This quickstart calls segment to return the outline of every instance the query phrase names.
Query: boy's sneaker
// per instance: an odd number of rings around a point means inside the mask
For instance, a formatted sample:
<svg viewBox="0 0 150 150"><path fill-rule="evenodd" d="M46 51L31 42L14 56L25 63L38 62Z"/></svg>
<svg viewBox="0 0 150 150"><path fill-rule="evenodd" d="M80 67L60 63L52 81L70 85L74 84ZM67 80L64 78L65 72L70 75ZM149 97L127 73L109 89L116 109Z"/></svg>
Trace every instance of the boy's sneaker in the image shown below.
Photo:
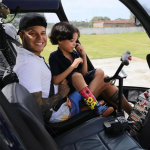
<svg viewBox="0 0 150 150"><path fill-rule="evenodd" d="M100 116L101 117L105 117L112 113L114 110L114 108L113 107L103 106L102 107L99 103L95 105L95 109L94 109L96 114Z"/></svg>
<svg viewBox="0 0 150 150"><path fill-rule="evenodd" d="M87 110L91 110L89 106L85 106L85 107L80 108L81 113L82 112ZM99 101L98 101L100 105L104 105L105 103L105 101L103 100Z"/></svg>

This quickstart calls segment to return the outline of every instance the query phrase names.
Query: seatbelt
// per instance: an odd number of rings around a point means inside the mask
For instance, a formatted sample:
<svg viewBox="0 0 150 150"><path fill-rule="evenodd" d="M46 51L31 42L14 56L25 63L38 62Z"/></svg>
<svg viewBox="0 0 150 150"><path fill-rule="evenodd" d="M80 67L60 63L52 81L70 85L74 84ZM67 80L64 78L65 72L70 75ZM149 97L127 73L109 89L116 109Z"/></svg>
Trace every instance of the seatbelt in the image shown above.
<svg viewBox="0 0 150 150"><path fill-rule="evenodd" d="M55 94L54 91L54 86L51 78L50 90L49 93L49 97L53 96ZM44 61L49 70L51 71L49 66L48 65L45 61L44 57L39 56L42 58L43 58Z"/></svg>
<svg viewBox="0 0 150 150"><path fill-rule="evenodd" d="M64 98L53 107L53 110L56 111L58 110L63 103L67 101L67 98L66 97ZM44 115L44 119L45 121L49 121L49 120L51 116L53 111L51 110L47 110ZM54 87L52 79L51 80L50 89L49 94L49 98L53 96L55 94L54 91ZM48 65L45 61L44 57L38 56L42 58L43 58L44 61L49 70L51 71L50 69L50 65L49 67Z"/></svg>
<svg viewBox="0 0 150 150"><path fill-rule="evenodd" d="M47 110L43 116L45 121L48 122L49 121L53 111L49 109L50 110ZM50 86L49 97L50 97L54 95L54 86L51 78ZM46 62L45 61L44 57L40 56L38 57L43 58L44 62L50 71L50 68Z"/></svg>
<svg viewBox="0 0 150 150"><path fill-rule="evenodd" d="M51 78L50 90L49 94L49 98L53 96L55 94L54 91L54 86Z"/></svg>
<svg viewBox="0 0 150 150"><path fill-rule="evenodd" d="M21 44L16 40L10 36L6 33L7 37L8 40L13 43L17 45L18 46L22 47L22 44Z"/></svg>
<svg viewBox="0 0 150 150"><path fill-rule="evenodd" d="M56 104L53 108L54 111L57 111L60 107L61 105L67 101L67 98L65 96L63 99ZM54 85L52 80L51 78L51 83L50 87L49 98L53 96L55 94L54 91ZM46 64L49 69L51 68ZM45 63L46 63L46 62L45 61Z"/></svg>
<svg viewBox="0 0 150 150"><path fill-rule="evenodd" d="M53 108L54 111L57 111L60 107L61 105L67 101L67 98L65 96L63 99L56 104ZM51 78L51 83L50 87L49 98L53 96L54 96L55 92L54 94L54 87L52 79ZM49 69L51 68L47 65L49 68Z"/></svg>

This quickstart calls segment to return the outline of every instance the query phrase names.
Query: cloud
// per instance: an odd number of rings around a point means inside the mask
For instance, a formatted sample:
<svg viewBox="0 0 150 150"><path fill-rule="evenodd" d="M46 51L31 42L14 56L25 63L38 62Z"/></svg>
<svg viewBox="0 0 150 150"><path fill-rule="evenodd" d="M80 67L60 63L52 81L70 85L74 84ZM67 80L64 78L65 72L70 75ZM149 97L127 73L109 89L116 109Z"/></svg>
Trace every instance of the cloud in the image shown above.
<svg viewBox="0 0 150 150"><path fill-rule="evenodd" d="M54 13L44 13L45 16L47 20L47 22L51 23L55 23L60 22L57 15Z"/></svg>
<svg viewBox="0 0 150 150"><path fill-rule="evenodd" d="M146 0L138 0L139 3L144 7L146 11L150 11L147 9L150 9L150 1Z"/></svg>
<svg viewBox="0 0 150 150"><path fill-rule="evenodd" d="M74 0L76 1L68 0L62 0L63 7L65 7L65 9L72 9L72 8L76 9L83 8L81 9L86 8L117 8L124 7L122 3L120 1L116 0L104 0L106 1L102 0Z"/></svg>
<svg viewBox="0 0 150 150"><path fill-rule="evenodd" d="M146 5L149 9L150 7L150 1L148 0L136 0L142 5Z"/></svg>

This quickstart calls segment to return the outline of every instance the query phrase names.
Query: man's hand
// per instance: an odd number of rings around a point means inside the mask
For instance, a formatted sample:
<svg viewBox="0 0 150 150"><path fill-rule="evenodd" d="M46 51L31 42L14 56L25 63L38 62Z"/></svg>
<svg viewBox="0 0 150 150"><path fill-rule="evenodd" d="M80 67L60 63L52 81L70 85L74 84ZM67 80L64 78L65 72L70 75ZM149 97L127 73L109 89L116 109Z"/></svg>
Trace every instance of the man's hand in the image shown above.
<svg viewBox="0 0 150 150"><path fill-rule="evenodd" d="M86 54L84 49L83 46L78 43L76 43L76 48L77 52L78 52L82 55L80 56L85 56Z"/></svg>
<svg viewBox="0 0 150 150"><path fill-rule="evenodd" d="M68 87L68 82L65 78L60 84L59 87L59 92L57 92L63 95L63 98L68 95L68 94L70 90L69 85Z"/></svg>
<svg viewBox="0 0 150 150"><path fill-rule="evenodd" d="M78 58L74 59L74 60L71 66L75 69L76 68L77 68L80 63L83 63L83 59L81 58Z"/></svg>

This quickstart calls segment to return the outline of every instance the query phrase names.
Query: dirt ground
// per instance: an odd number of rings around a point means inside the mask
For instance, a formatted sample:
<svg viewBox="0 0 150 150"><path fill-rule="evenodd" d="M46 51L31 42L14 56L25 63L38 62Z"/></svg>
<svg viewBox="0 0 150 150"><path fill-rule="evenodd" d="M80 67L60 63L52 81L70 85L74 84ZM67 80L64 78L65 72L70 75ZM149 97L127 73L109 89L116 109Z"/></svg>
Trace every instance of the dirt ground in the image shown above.
<svg viewBox="0 0 150 150"><path fill-rule="evenodd" d="M146 60L135 57L132 57L132 62L131 60L128 66L124 66L123 69L126 73L128 75L127 78L124 79L123 84L123 85L127 86L131 86L146 87L150 88L150 70L149 68ZM120 57L116 57L116 58L97 59L91 60L91 61L95 68L100 68L104 70L105 74L107 74L109 76L113 76L116 71L120 65L121 64ZM116 82L116 85L118 85L118 82Z"/></svg>

